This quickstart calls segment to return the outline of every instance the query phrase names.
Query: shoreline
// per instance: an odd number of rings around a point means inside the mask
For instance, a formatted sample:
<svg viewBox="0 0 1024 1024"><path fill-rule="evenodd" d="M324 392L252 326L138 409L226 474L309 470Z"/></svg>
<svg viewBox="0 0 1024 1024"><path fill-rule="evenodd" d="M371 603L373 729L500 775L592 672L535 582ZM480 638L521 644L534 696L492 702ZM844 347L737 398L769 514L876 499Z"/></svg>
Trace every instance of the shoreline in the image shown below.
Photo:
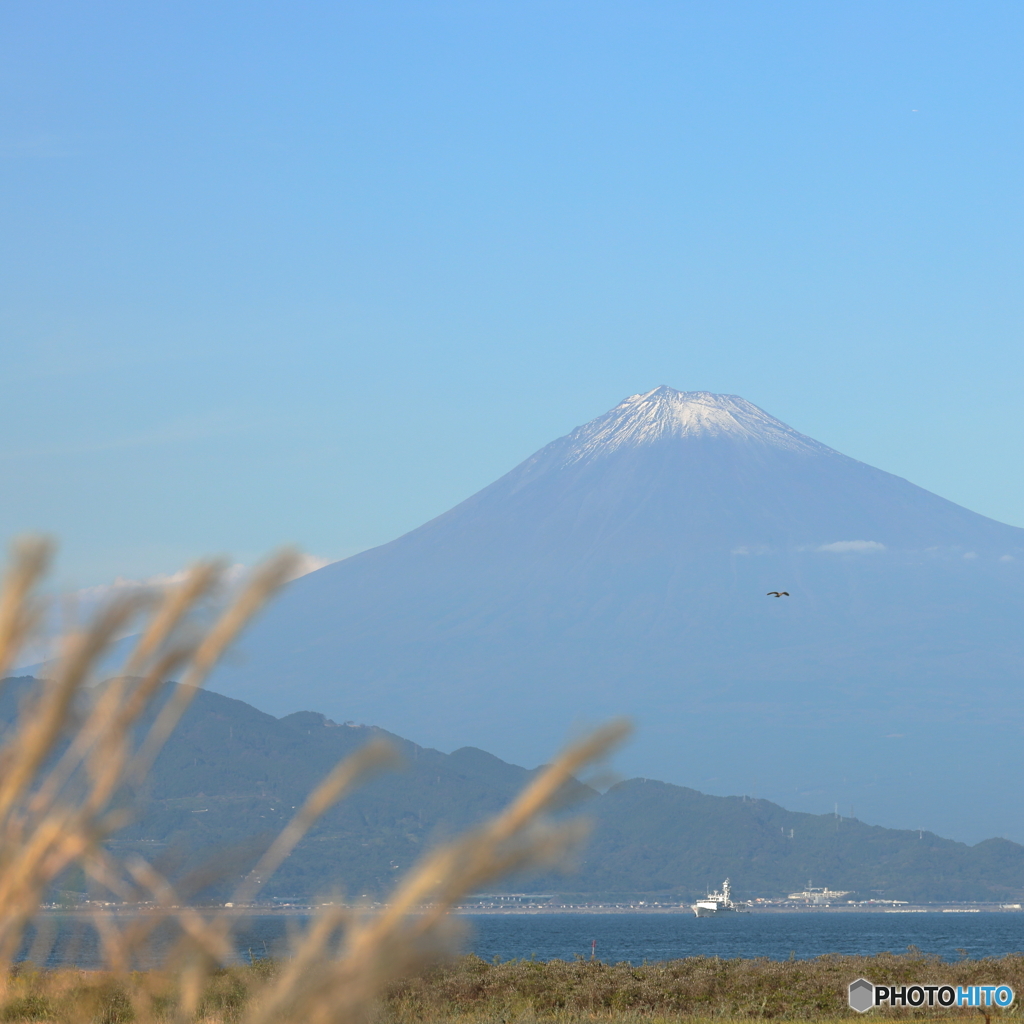
<svg viewBox="0 0 1024 1024"><path fill-rule="evenodd" d="M210 913L218 912L228 917L289 916L312 916L323 907L345 904L298 904L282 906L254 906L226 908L222 905L205 905L158 908L150 906L98 906L85 904L73 907L48 907L40 909L39 916L89 915L130 916L159 912L172 916L168 911L183 910ZM731 918L755 916L798 915L803 916L869 914L1021 914L1021 909L988 904L909 904L897 908L881 906L820 907L756 907L736 914L722 915ZM550 916L579 914L612 916L675 915L695 917L690 906L609 906L577 905L545 906L534 907L516 906L463 906L452 908L451 913L458 916ZM385 905L350 904L347 909L377 911L386 909Z"/></svg>

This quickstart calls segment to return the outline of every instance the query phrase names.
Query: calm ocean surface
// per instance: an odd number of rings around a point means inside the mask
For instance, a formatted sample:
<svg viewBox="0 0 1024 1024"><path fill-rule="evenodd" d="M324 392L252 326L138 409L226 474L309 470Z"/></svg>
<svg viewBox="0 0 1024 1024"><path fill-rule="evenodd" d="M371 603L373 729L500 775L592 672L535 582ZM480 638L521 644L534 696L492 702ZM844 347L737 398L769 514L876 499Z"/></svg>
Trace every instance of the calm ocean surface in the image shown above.
<svg viewBox="0 0 1024 1024"><path fill-rule="evenodd" d="M1024 950L1024 913L945 914L932 912L907 914L864 913L780 914L748 914L708 919L686 914L580 914L521 916L489 915L469 918L475 933L468 947L485 959L505 958L570 959L577 955L590 956L592 941L598 958L607 962L661 960L698 956L787 959L791 956L801 959L832 953L867 955L888 951L902 954L910 944L948 960L961 959L961 948L972 958L998 956Z"/></svg>
<svg viewBox="0 0 1024 1024"><path fill-rule="evenodd" d="M791 956L801 959L832 953L848 954L903 953L910 944L950 961L960 959L964 949L970 958L993 957L1024 951L1024 913L997 913L947 914L931 912L907 914L862 913L820 914L747 914L718 919L699 919L689 914L631 914L467 915L462 919L470 929L464 948L486 959L570 959L590 956L593 942L597 958L607 962L629 961L635 963L698 956L787 959ZM23 956L52 966L74 964L86 968L100 965L95 935L74 915L56 915L46 920L35 951L26 945ZM237 945L241 956L264 956L285 952L288 932L304 922L302 918L266 915L249 917L238 924ZM141 958L138 967L152 966Z"/></svg>

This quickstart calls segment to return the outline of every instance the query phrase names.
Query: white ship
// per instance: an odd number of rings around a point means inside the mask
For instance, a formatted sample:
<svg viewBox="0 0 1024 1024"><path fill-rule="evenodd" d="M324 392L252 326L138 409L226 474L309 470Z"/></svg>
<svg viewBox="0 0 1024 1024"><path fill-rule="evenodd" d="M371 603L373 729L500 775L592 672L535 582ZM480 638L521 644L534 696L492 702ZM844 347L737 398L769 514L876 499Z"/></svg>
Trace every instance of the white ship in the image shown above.
<svg viewBox="0 0 1024 1024"><path fill-rule="evenodd" d="M850 895L850 891L834 891L827 888L816 888L809 885L805 891L788 894L787 899L802 902L813 905L827 905L845 896Z"/></svg>
<svg viewBox="0 0 1024 1024"><path fill-rule="evenodd" d="M691 905L696 917L710 917L730 913L741 912L746 909L746 905L737 905L731 898L731 890L730 881L728 877L724 882L721 892L713 891L704 898Z"/></svg>

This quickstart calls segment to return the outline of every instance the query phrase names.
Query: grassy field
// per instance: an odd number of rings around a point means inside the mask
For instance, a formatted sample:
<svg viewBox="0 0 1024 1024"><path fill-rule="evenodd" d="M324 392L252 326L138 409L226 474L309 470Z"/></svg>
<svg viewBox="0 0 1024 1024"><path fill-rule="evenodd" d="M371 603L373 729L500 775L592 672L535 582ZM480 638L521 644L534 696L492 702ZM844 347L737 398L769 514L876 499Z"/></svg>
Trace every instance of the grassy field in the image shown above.
<svg viewBox="0 0 1024 1024"><path fill-rule="evenodd" d="M846 984L862 975L879 984L946 983L956 985L1006 983L1019 992L1024 988L1024 956L947 964L912 951L901 956L850 957L828 956L806 961L726 960L702 957L634 966L593 961L507 962L490 964L470 955L389 985L373 1016L380 1024L530 1024L534 1022L745 1021L753 1019L815 1021L857 1017L846 1007ZM105 1024L127 1024L135 1018L121 979L103 973L68 970L47 972L18 968L0 1017L4 1021L101 1022ZM250 1007L251 993L262 990L279 966L264 960L252 966L219 971L211 979L193 1020L241 1020ZM935 1010L872 1010L869 1017L910 1017L917 1019L982 1018L979 1009ZM158 974L151 979L158 1019L176 1020L175 985L168 979L164 998ZM1016 1009L988 1011L989 1016L1016 1016Z"/></svg>
<svg viewBox="0 0 1024 1024"><path fill-rule="evenodd" d="M382 1012L392 1022L456 1020L504 1022L542 1020L645 1020L698 1019L737 1020L761 1019L812 1020L857 1016L846 1005L846 985L862 975L877 984L942 982L957 985L1005 982L1018 991L1024 978L1024 956L946 964L913 951L900 956L851 957L829 956L804 961L728 960L701 957L635 966L587 961L538 963L527 961L489 964L470 956L392 987ZM871 1016L946 1017L951 1012L930 1010L889 1011L873 1010Z"/></svg>

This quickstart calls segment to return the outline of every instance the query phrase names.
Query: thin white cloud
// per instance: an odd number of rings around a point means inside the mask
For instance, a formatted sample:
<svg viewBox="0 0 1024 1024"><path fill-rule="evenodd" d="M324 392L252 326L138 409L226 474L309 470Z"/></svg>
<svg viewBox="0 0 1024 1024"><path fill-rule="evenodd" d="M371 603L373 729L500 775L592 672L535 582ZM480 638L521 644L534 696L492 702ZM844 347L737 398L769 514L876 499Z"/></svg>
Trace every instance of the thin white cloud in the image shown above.
<svg viewBox="0 0 1024 1024"><path fill-rule="evenodd" d="M1013 555L1005 554L1000 557L999 561L1004 562L1012 562L1015 560Z"/></svg>
<svg viewBox="0 0 1024 1024"><path fill-rule="evenodd" d="M887 546L879 542L864 540L851 540L849 541L839 541L819 546L816 550L820 552L841 553L873 553L885 551Z"/></svg>
<svg viewBox="0 0 1024 1024"><path fill-rule="evenodd" d="M143 579L116 578L113 583L94 586L76 591L66 596L80 606L97 606L116 594L139 589L159 589L181 583L188 575L188 569L181 569L171 574L157 574ZM288 579L296 579L330 564L332 560L303 552L298 559L295 572ZM236 562L224 571L221 578L225 587L230 590L244 581L251 567Z"/></svg>
<svg viewBox="0 0 1024 1024"><path fill-rule="evenodd" d="M181 583L187 577L188 569L182 569L172 573L160 574L138 579L118 577L111 583L84 588L61 595L52 602L44 635L24 648L18 660L21 666L33 666L56 656L57 642L54 637L79 624L90 621L101 607L116 596L140 590L160 590ZM237 562L225 569L221 577L223 598L229 598L245 580L251 567ZM299 556L294 574L289 579L296 579L330 564L334 560L304 553ZM138 627L132 624L123 635L131 635Z"/></svg>
<svg viewBox="0 0 1024 1024"><path fill-rule="evenodd" d="M252 430L252 424L240 418L233 418L225 410L210 415L182 418L136 434L76 441L71 443L16 449L0 450L0 460L18 460L90 455L101 453L171 445L192 444L212 438L245 434Z"/></svg>
<svg viewBox="0 0 1024 1024"><path fill-rule="evenodd" d="M290 578L294 579L306 575L330 564L336 560L305 553L300 555L296 573Z"/></svg>

